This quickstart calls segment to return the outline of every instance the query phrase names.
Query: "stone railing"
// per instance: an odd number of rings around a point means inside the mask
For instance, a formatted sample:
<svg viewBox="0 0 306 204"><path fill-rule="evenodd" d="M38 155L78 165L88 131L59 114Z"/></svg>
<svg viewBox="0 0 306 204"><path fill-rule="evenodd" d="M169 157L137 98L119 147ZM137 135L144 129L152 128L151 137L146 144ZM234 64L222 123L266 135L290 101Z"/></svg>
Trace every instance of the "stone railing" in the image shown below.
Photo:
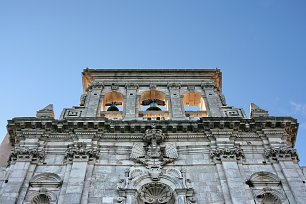
<svg viewBox="0 0 306 204"><path fill-rule="evenodd" d="M207 117L207 111L185 111L185 115L188 119L189 117L189 120L197 120L203 117Z"/></svg>
<svg viewBox="0 0 306 204"><path fill-rule="evenodd" d="M121 111L101 111L100 114L101 117L103 117L114 120L121 120L123 117L123 112Z"/></svg>
<svg viewBox="0 0 306 204"><path fill-rule="evenodd" d="M140 111L138 116L144 120L168 120L169 118L169 112L167 111Z"/></svg>

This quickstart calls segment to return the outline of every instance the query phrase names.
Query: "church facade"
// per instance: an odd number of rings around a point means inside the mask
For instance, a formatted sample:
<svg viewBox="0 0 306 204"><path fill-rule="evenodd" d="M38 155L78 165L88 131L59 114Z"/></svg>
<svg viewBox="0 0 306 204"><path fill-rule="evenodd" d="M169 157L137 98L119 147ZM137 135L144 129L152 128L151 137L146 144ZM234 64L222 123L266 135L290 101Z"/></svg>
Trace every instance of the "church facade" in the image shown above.
<svg viewBox="0 0 306 204"><path fill-rule="evenodd" d="M222 75L219 69L146 69L142 70L124 69L85 69L82 74L83 90L79 105L63 110L59 119L55 119L52 104L38 111L35 117L17 117L8 121L8 134L7 138L10 148L7 152L7 165L0 169L0 203L11 204L17 203L32 204L84 204L194 204L253 204L257 203L296 204L306 203L306 179L298 163L298 156L294 148L298 126L296 119L289 117L273 117L255 104L251 104L251 114L248 118L243 109L228 106L222 93Z"/></svg>

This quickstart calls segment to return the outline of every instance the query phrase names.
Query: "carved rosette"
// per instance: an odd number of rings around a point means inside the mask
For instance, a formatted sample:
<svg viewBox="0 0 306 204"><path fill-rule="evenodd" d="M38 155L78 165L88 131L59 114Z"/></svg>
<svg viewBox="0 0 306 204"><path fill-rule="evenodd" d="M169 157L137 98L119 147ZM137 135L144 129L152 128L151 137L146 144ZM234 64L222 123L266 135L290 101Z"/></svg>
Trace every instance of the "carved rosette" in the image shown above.
<svg viewBox="0 0 306 204"><path fill-rule="evenodd" d="M68 146L68 147L65 154L65 159L69 161L76 160L89 160L98 159L99 157L99 152L97 148L90 146L89 147L83 142L78 142L73 144Z"/></svg>
<svg viewBox="0 0 306 204"><path fill-rule="evenodd" d="M214 160L215 161L242 161L245 157L243 150L239 147L230 147L228 148L221 148L211 149L210 152L210 158Z"/></svg>
<svg viewBox="0 0 306 204"><path fill-rule="evenodd" d="M17 161L26 161L35 162L33 163L39 162L44 159L45 153L43 148L33 147L16 147L12 150L11 151L9 159L9 164L10 164Z"/></svg>
<svg viewBox="0 0 306 204"><path fill-rule="evenodd" d="M299 160L298 155L296 151L296 149L290 147L290 146L287 146L283 147L278 147L265 149L265 151L264 153L266 158L270 160L271 161L288 160L300 161Z"/></svg>

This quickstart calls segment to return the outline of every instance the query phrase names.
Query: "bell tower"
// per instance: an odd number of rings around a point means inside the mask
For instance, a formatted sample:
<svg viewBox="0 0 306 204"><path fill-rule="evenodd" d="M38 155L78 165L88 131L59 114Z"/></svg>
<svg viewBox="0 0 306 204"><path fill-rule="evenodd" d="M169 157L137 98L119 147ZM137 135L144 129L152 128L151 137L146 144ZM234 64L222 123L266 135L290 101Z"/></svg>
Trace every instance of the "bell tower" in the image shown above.
<svg viewBox="0 0 306 204"><path fill-rule="evenodd" d="M247 118L243 109L227 105L222 92L222 75L220 69L86 69L82 72L83 92L79 104L70 108L64 108L58 120L54 116L52 104L38 111L35 117L17 117L8 121L7 152L8 163L0 169L0 203L12 204L19 203L31 204L36 203L57 203L74 204L78 203L127 204L238 204L278 203L303 204L306 199L305 176L298 163L299 157L294 147L296 139L298 126L297 120L291 117L280 117L270 116L268 111L251 102L251 117Z"/></svg>
<svg viewBox="0 0 306 204"><path fill-rule="evenodd" d="M220 70L216 69L205 69L187 70L181 69L173 70L163 69L131 70L121 69L111 70L85 69L82 74L83 86L83 93L80 105L70 109L65 109L60 118L81 117L104 117L115 120L141 120L197 120L202 117L240 117L245 118L244 110L226 106L225 100L222 94L222 76Z"/></svg>

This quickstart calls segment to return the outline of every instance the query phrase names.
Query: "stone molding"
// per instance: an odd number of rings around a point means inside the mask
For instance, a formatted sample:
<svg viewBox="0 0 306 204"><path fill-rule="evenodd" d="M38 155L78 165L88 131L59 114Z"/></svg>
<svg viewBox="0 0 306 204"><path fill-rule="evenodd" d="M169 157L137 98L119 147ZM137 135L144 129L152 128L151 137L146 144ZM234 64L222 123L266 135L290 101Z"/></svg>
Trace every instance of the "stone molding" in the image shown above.
<svg viewBox="0 0 306 204"><path fill-rule="evenodd" d="M54 173L41 173L36 175L31 179L29 183L30 187L44 187L57 188L61 186L63 182L63 181L61 178L61 177Z"/></svg>

